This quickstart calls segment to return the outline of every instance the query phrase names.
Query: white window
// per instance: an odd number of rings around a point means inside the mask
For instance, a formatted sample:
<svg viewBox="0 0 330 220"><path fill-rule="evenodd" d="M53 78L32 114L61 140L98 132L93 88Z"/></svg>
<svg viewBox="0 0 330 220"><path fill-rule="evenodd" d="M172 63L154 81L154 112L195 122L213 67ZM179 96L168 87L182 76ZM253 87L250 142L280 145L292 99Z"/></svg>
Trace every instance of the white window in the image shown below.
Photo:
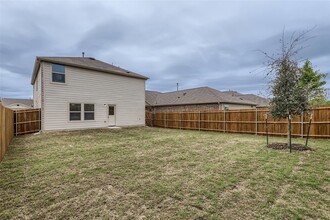
<svg viewBox="0 0 330 220"><path fill-rule="evenodd" d="M94 104L84 104L84 120L94 120Z"/></svg>
<svg viewBox="0 0 330 220"><path fill-rule="evenodd" d="M70 103L70 114L69 112L70 121L80 121L81 119L81 104L79 103Z"/></svg>
<svg viewBox="0 0 330 220"><path fill-rule="evenodd" d="M52 82L63 83L65 83L65 66L63 65L56 64L52 64Z"/></svg>

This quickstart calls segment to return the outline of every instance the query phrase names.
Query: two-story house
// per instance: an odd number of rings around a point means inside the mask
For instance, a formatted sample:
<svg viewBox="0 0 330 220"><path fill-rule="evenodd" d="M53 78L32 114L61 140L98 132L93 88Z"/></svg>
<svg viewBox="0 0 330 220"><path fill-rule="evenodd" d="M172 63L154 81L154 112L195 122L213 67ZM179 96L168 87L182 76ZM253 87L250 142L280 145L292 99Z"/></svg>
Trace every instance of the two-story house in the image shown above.
<svg viewBox="0 0 330 220"><path fill-rule="evenodd" d="M141 126L145 125L145 82L148 78L144 76L89 57L36 57L32 78L34 107L41 108L41 118L42 122L41 127L41 131L93 128L99 128L111 126Z"/></svg>

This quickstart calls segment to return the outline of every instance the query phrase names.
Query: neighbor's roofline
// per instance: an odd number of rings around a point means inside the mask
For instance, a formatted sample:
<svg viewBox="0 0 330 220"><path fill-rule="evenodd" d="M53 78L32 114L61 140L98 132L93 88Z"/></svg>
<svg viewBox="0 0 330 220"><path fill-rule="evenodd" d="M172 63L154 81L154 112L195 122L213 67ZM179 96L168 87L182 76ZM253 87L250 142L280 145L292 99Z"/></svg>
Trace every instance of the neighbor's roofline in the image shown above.
<svg viewBox="0 0 330 220"><path fill-rule="evenodd" d="M51 59L46 58L37 56L36 58L32 76L31 81L31 85L33 85L37 76L40 66L41 61L53 63L66 65L69 66L76 67L84 69L92 70L107 73L109 73L122 76L133 78L141 79L145 80L149 79L148 77L140 76L135 76L121 73L121 72L113 70L112 71L108 71L103 69L91 67L81 66L83 65L69 63L61 61L57 61L55 62Z"/></svg>
<svg viewBox="0 0 330 220"><path fill-rule="evenodd" d="M150 105L154 107L169 106L175 106L190 105L194 105L211 104L237 104L246 105L259 106L255 103L252 103L238 102L218 101L220 102L210 102L194 103L188 103L182 104L184 103L176 104L162 104L158 105L156 104Z"/></svg>

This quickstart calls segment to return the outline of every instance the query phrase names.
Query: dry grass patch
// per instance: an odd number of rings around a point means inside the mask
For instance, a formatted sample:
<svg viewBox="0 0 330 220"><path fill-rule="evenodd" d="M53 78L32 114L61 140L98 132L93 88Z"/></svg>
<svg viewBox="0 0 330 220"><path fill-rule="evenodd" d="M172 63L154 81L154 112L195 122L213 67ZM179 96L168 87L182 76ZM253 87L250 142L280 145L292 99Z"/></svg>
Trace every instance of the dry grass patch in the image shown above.
<svg viewBox="0 0 330 220"><path fill-rule="evenodd" d="M14 139L5 158L0 164L0 219L24 218L29 219L88 219L92 218L103 219L170 219L217 219L221 218L242 219L300 219L330 219L329 170L330 140L311 140L310 144L314 151L299 152L277 151L265 147L265 138L260 136L149 128L112 130L108 129L51 133L23 136ZM283 138L270 138L275 142L286 142ZM293 139L297 143L304 143L303 139Z"/></svg>

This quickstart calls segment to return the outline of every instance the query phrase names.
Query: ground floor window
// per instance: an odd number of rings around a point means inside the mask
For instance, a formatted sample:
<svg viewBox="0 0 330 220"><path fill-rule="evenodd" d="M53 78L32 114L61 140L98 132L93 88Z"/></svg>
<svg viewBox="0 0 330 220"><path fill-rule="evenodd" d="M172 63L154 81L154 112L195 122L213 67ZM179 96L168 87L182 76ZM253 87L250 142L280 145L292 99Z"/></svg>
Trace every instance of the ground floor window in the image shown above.
<svg viewBox="0 0 330 220"><path fill-rule="evenodd" d="M80 121L81 119L81 104L79 103L70 103L70 121Z"/></svg>
<svg viewBox="0 0 330 220"><path fill-rule="evenodd" d="M94 104L84 104L84 120L94 120Z"/></svg>
<svg viewBox="0 0 330 220"><path fill-rule="evenodd" d="M72 121L77 121L86 120L86 121L95 119L95 109L94 104L92 104L70 103L69 110L69 120ZM82 116L82 112L83 114L83 119Z"/></svg>

